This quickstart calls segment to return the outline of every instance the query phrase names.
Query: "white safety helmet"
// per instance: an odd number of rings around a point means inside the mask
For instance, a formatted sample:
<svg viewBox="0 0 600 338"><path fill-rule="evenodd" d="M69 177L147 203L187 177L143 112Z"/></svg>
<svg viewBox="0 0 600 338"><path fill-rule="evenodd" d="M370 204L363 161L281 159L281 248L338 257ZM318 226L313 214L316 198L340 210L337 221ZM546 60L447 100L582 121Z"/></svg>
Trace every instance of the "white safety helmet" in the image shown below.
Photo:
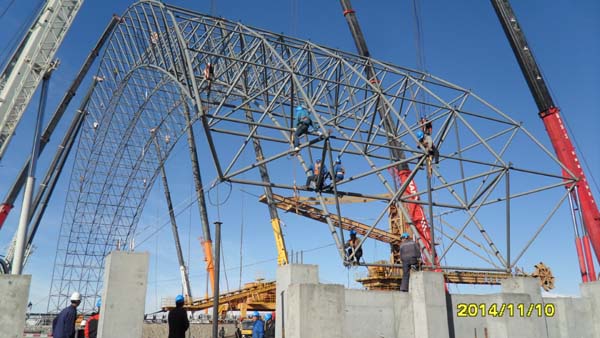
<svg viewBox="0 0 600 338"><path fill-rule="evenodd" d="M79 292L73 292L73 293L70 298L71 301L81 301L81 296Z"/></svg>
<svg viewBox="0 0 600 338"><path fill-rule="evenodd" d="M87 323L87 322L85 319L81 321L80 325L81 327L85 327Z"/></svg>

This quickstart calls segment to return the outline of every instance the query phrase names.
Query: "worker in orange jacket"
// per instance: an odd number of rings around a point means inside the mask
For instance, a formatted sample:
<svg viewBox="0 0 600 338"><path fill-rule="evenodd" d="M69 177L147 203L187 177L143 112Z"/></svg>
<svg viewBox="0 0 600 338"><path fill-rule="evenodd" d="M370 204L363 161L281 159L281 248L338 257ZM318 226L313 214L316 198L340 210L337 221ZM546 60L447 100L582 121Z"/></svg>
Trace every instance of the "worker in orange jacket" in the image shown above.
<svg viewBox="0 0 600 338"><path fill-rule="evenodd" d="M97 336L98 326L100 314L101 303L101 299L98 299L96 303L97 311L98 312L93 313L91 317L88 320L85 326L84 332L85 338L96 338Z"/></svg>

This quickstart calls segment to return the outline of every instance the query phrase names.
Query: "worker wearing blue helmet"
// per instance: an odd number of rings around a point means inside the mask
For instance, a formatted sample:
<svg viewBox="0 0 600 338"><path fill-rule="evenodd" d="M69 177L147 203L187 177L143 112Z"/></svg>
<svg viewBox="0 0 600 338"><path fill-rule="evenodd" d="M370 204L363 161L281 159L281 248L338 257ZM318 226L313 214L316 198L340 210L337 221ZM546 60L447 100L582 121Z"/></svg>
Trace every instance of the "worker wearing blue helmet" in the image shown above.
<svg viewBox="0 0 600 338"><path fill-rule="evenodd" d="M169 311L168 317L169 333L168 338L185 338L185 333L189 327L189 322L187 312L183 307L184 303L184 299L183 295L176 295L175 302L176 306L174 310Z"/></svg>
<svg viewBox="0 0 600 338"><path fill-rule="evenodd" d="M432 137L428 134L425 133L421 130L417 130L416 135L419 142L419 146L437 165L439 162L439 152L433 141Z"/></svg>
<svg viewBox="0 0 600 338"><path fill-rule="evenodd" d="M266 315L265 313L265 329L264 338L275 338L275 322L273 318L271 313L267 313Z"/></svg>
<svg viewBox="0 0 600 338"><path fill-rule="evenodd" d="M403 274L400 289L399 291L408 292L409 287L410 273L412 269L418 269L420 264L421 258L421 254L419 246L416 242L413 241L409 234L405 232L401 236L402 241L399 248L400 256L402 263Z"/></svg>
<svg viewBox="0 0 600 338"><path fill-rule="evenodd" d="M347 254L349 258L354 252L354 254L353 258L350 261L351 264L358 264L363 254L362 247L359 247L360 240L357 236L357 234L355 230L351 230L350 233L350 239L346 242L345 247L346 249L347 247Z"/></svg>
<svg viewBox="0 0 600 338"><path fill-rule="evenodd" d="M264 326L265 324L261 318L259 313L258 311L254 311L252 318L253 318L254 324L252 332L252 338L264 338Z"/></svg>
<svg viewBox="0 0 600 338"><path fill-rule="evenodd" d="M294 149L295 153L299 151L299 144L301 136L308 133L310 127L314 127L308 111L302 106L298 105L295 110L296 119L295 120L295 130L293 139Z"/></svg>
<svg viewBox="0 0 600 338"><path fill-rule="evenodd" d="M344 179L345 171L345 170L341 163L341 159L338 157L336 160L334 165L333 168L334 179L336 182Z"/></svg>

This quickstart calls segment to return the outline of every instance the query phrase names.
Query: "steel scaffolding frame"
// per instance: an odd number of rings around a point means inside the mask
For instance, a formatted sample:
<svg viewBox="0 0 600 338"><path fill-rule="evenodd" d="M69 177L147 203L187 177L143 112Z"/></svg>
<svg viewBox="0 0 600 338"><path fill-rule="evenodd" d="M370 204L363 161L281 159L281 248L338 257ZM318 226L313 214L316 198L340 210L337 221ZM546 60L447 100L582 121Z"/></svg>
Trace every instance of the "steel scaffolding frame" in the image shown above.
<svg viewBox="0 0 600 338"><path fill-rule="evenodd" d="M408 213L405 203L419 203L434 209L437 217L461 213L463 225L455 227L453 236L437 224L435 242L450 241L439 257L444 257L455 243L461 248L476 251L486 266L480 269L512 271L518 261L510 259L510 239L502 250L486 229L485 218L479 211L487 206L503 202L506 206L506 227L509 238L510 200L565 185L564 177L509 163L507 155L526 147L571 176L566 179L573 183L573 175L521 124L468 90L432 75L244 25L154 1L140 1L128 8L121 22L112 32L97 72L105 81L97 86L91 98L73 166L57 249L48 307L51 312L64 306L70 292L78 290L84 298L81 311L89 310L100 293L104 256L116 248L129 249L145 202L161 168L179 139L187 130L186 112L191 112L192 123L199 123L219 181L261 186L297 194L307 190L290 177L289 167L299 171L303 182L308 165L318 158L329 164L337 156L352 166L348 177L336 183L336 200L351 192L385 202L370 204L370 213L378 215L367 234L386 225L382 220L394 203L413 232L426 221L423 214L421 221ZM416 146L420 112L426 112L428 120L439 126L432 135L441 153L440 165L432 167L431 198L416 189L416 183L426 184L419 172L426 164L426 155ZM350 211L337 201L332 212L325 201L326 191L312 191L323 213L341 257L345 260L343 233L334 221ZM300 103L310 111L317 130L303 137L298 156L292 156L293 108ZM412 167L411 180L399 183L387 172L401 166ZM470 226L476 228L485 244L476 244L464 231ZM257 162L252 140L260 140L264 158ZM367 64L374 69L378 84L364 76ZM395 135L387 135L384 119L394 122ZM259 169L269 167L270 182L263 182ZM203 73L208 62L215 68L209 78ZM529 177L527 182L541 182L533 188L515 177ZM393 150L404 152L405 158L390 157ZM155 142L163 153L157 155ZM563 199L557 199L556 211Z"/></svg>

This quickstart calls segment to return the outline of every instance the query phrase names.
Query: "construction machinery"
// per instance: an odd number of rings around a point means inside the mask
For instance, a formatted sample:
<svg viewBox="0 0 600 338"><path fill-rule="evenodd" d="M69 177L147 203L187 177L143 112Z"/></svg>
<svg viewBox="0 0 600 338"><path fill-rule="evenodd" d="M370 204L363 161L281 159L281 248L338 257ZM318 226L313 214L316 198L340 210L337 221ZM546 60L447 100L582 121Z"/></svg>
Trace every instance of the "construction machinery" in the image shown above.
<svg viewBox="0 0 600 338"><path fill-rule="evenodd" d="M577 253L583 282L595 281L596 277L590 241L596 255L596 259L600 261L600 212L594 198L570 137L561 117L560 110L555 104L523 31L510 4L509 0L490 0L507 37L539 111L538 115L542 120L558 159L563 164L562 171L565 178L576 176L577 182L566 181L566 187L569 191L569 198L575 235ZM578 219L580 219L582 227L580 232Z"/></svg>
<svg viewBox="0 0 600 338"><path fill-rule="evenodd" d="M5 68L0 75L0 159L1 159L31 98L36 90L43 77L51 66L55 54L63 40L84 0L47 0L38 16L11 57Z"/></svg>

